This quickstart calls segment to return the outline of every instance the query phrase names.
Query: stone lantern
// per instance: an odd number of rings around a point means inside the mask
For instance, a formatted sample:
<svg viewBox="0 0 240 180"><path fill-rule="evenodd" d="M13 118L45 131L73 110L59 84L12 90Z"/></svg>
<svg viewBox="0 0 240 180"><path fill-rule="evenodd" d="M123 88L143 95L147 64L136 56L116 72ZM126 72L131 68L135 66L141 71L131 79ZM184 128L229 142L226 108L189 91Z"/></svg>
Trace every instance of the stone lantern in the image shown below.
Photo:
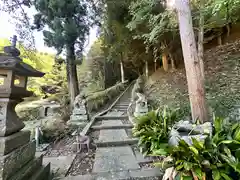
<svg viewBox="0 0 240 180"><path fill-rule="evenodd" d="M40 77L44 76L44 73L38 71L29 65L23 62L19 57L20 53L19 50L15 48L16 42L16 35L13 38L12 46L4 47L4 53L0 55L0 170L0 179L5 180L26 180L30 179L47 180L49 176L50 170L50 163L46 166L42 166L42 156L38 157L35 157L36 147L35 141L30 141L30 131L21 130L25 127L23 122L19 119L15 111L15 107L19 102L23 101L23 98L31 96L33 93L27 90L27 81L28 77Z"/></svg>

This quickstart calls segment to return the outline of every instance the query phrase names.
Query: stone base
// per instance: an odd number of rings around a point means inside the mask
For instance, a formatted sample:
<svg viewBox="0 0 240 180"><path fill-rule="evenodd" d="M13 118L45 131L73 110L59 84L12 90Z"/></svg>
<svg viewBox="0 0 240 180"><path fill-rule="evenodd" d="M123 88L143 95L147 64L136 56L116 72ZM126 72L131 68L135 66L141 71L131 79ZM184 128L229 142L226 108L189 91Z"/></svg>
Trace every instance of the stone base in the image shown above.
<svg viewBox="0 0 240 180"><path fill-rule="evenodd" d="M38 171L38 169L42 166L43 156L39 156L41 157L37 157L32 160L26 164L23 168L16 173L15 174L14 176L9 179L11 180L25 180L30 178L28 177L31 177L34 173Z"/></svg>
<svg viewBox="0 0 240 180"><path fill-rule="evenodd" d="M67 125L73 125L83 127L85 127L88 122L86 121L73 120L69 120L67 123Z"/></svg>
<svg viewBox="0 0 240 180"><path fill-rule="evenodd" d="M45 166L41 166L38 170L29 180L50 180L50 174L51 176L50 171L50 162L49 164Z"/></svg>
<svg viewBox="0 0 240 180"><path fill-rule="evenodd" d="M36 147L36 152L42 152L46 150L49 146L51 144L40 144L39 147Z"/></svg>
<svg viewBox="0 0 240 180"><path fill-rule="evenodd" d="M23 145L28 143L30 140L30 131L22 131L18 132L6 137L0 137L0 155L5 155L9 153L15 149Z"/></svg>
<svg viewBox="0 0 240 180"><path fill-rule="evenodd" d="M71 115L70 120L73 121L88 121L88 116L86 115Z"/></svg>
<svg viewBox="0 0 240 180"><path fill-rule="evenodd" d="M142 116L147 114L149 112L134 112L134 116L137 117Z"/></svg>
<svg viewBox="0 0 240 180"><path fill-rule="evenodd" d="M35 155L36 149L35 141L32 141L14 150L10 153L4 156L1 156L0 159L0 170L1 168L0 175L0 179L7 179L14 175L16 172L23 168L25 164L26 164L33 159Z"/></svg>
<svg viewBox="0 0 240 180"><path fill-rule="evenodd" d="M85 115L87 113L85 109L74 109L73 112L74 115Z"/></svg>

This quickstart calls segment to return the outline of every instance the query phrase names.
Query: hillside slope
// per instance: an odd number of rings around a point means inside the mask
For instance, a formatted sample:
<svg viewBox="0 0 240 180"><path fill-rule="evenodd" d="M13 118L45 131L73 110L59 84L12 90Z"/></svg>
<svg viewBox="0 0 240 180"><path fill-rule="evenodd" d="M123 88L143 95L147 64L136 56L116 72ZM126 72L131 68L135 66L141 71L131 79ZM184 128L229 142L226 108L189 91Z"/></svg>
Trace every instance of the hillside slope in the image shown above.
<svg viewBox="0 0 240 180"><path fill-rule="evenodd" d="M210 113L214 111L218 115L222 116L226 116L235 109L240 103L240 41L235 41L237 42L226 44L209 50L204 54L205 58L204 62L205 68L205 85L207 102L209 106ZM186 76L184 66L174 71L166 72L160 69L150 76L147 85L146 89L150 102L155 106L160 106L167 105L173 107L180 107L183 111L184 115L189 115L190 110L188 97Z"/></svg>

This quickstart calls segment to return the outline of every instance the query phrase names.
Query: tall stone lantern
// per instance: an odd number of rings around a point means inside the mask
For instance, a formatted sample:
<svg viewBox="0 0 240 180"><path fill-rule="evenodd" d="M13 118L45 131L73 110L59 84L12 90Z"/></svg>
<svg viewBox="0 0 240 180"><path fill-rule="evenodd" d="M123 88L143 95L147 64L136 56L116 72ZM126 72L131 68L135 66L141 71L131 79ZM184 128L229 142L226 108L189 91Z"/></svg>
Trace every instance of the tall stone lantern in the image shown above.
<svg viewBox="0 0 240 180"><path fill-rule="evenodd" d="M16 42L16 36L14 36L12 42L12 46L4 47L4 53L0 55L0 180L46 180L49 178L50 168L50 163L46 166L42 166L42 156L38 157L35 156L36 149L36 145L35 141L30 140L30 131L22 130L25 126L23 122L19 119L15 111L15 107L18 103L22 101L24 97L30 97L33 93L27 90L27 81L28 77L40 77L44 76L44 73L38 71L29 65L23 62L19 57L20 53L18 49L15 48Z"/></svg>

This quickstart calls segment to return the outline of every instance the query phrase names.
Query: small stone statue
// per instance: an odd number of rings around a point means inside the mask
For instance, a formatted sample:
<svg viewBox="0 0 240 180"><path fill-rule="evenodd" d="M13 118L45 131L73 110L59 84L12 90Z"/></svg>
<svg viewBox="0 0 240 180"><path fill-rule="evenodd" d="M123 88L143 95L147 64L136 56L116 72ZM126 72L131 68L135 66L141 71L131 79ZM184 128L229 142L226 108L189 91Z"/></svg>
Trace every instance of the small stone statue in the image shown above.
<svg viewBox="0 0 240 180"><path fill-rule="evenodd" d="M81 94L77 95L74 101L73 107L74 106L73 112L68 123L73 124L79 125L84 124L89 121L89 115L87 109L87 104L86 97L84 95Z"/></svg>
<svg viewBox="0 0 240 180"><path fill-rule="evenodd" d="M128 107L127 112L130 122L135 123L134 120L136 116L138 116L146 114L148 111L148 109L146 97L143 92L143 86L144 84L143 77L139 77L134 85L133 90L132 88L131 102ZM135 111L132 109L134 109L133 107L135 104Z"/></svg>
<svg viewBox="0 0 240 180"><path fill-rule="evenodd" d="M135 117L143 115L147 113L148 111L147 101L145 95L140 93L137 93L138 99L136 102L136 105L134 115Z"/></svg>

